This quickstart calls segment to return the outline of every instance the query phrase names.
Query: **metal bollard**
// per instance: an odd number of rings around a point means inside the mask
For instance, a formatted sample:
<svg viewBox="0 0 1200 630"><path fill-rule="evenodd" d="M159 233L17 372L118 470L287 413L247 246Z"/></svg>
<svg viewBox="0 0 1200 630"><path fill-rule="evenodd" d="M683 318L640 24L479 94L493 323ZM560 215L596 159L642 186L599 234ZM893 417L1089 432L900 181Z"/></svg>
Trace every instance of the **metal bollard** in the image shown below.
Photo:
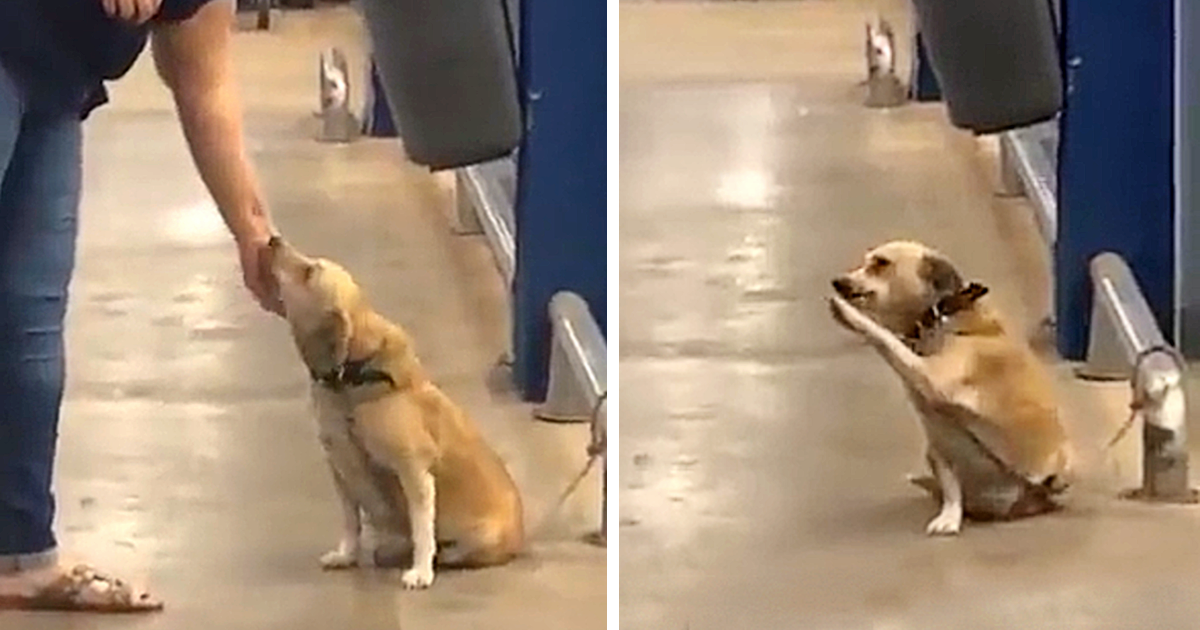
<svg viewBox="0 0 1200 630"><path fill-rule="evenodd" d="M563 291L555 295L550 304L552 336L549 378L546 400L537 410L536 418L552 422L575 423L589 422L606 391L606 352L604 340L583 299L575 293Z"/></svg>
<svg viewBox="0 0 1200 630"><path fill-rule="evenodd" d="M338 48L332 48L320 56L320 113L321 127L319 138L320 142L339 143L348 143L357 136L359 126L349 106L349 75L348 64L344 55Z"/></svg>
<svg viewBox="0 0 1200 630"><path fill-rule="evenodd" d="M551 362L546 402L534 413L538 419L555 422L589 422L591 431L588 456L599 456L601 460L604 487L602 491L601 526L599 532L585 538L588 542L601 546L607 545L607 356L606 343L584 300L573 292L561 291L554 295L549 306L552 334Z"/></svg>
<svg viewBox="0 0 1200 630"><path fill-rule="evenodd" d="M1180 354L1166 342L1130 268L1120 256L1107 251L1093 258L1090 267L1094 291L1087 363L1076 372L1082 378L1105 380L1131 379L1132 400L1143 421L1143 476L1142 487L1122 493L1123 497L1166 503L1196 503L1198 494L1189 486L1186 428L1186 404L1183 379L1185 364Z"/></svg>
<svg viewBox="0 0 1200 630"><path fill-rule="evenodd" d="M865 103L868 108L890 108L902 105L907 99L906 89L896 73L895 44L894 32L890 24L880 18L875 26L868 22L866 26L867 95Z"/></svg>
<svg viewBox="0 0 1200 630"><path fill-rule="evenodd" d="M495 162L473 165L458 170L456 180L456 193L461 203L458 207L460 226L466 234L477 227L485 236L506 286L511 286L514 278L516 259L516 240L511 224L506 218L512 216L513 203L499 178L505 168L515 169L515 165L505 160ZM469 215L474 214L474 221Z"/></svg>

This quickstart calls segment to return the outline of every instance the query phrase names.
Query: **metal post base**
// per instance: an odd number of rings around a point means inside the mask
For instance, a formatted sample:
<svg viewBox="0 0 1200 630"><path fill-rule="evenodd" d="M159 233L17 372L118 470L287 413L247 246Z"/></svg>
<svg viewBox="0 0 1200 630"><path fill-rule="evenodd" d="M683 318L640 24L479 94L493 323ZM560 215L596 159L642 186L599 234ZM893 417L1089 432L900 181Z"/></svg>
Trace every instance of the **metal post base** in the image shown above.
<svg viewBox="0 0 1200 630"><path fill-rule="evenodd" d="M901 106L907 101L907 92L906 88L897 76L892 74L869 78L867 82L867 96L864 103L869 108L885 109Z"/></svg>
<svg viewBox="0 0 1200 630"><path fill-rule="evenodd" d="M1119 497L1124 500L1138 501L1150 504L1192 505L1200 504L1200 492L1195 489L1190 489L1185 493L1179 496L1164 496L1147 491L1145 488L1134 488L1120 492Z"/></svg>
<svg viewBox="0 0 1200 630"><path fill-rule="evenodd" d="M1173 350L1154 348L1139 355L1133 380L1134 400L1139 402L1142 416L1142 487L1125 493L1125 497L1156 503L1197 504L1197 491L1189 486L1189 454L1187 448L1186 420L1187 413L1183 371L1186 367L1183 359Z"/></svg>
<svg viewBox="0 0 1200 630"><path fill-rule="evenodd" d="M348 64L344 55L339 49L333 48L321 55L319 68L320 80L320 114L321 126L318 141L330 143L349 143L358 136L360 128L359 122L350 110L349 103L349 75Z"/></svg>
<svg viewBox="0 0 1200 630"><path fill-rule="evenodd" d="M877 26L867 23L866 28L867 95L864 104L870 108L891 108L900 106L907 101L907 89L896 73L894 33L889 23L879 18Z"/></svg>
<svg viewBox="0 0 1200 630"><path fill-rule="evenodd" d="M236 28L240 31L262 31L269 30L272 24L278 20L282 12L277 9L272 8L270 0L250 0L245 2L239 2L235 18Z"/></svg>
<svg viewBox="0 0 1200 630"><path fill-rule="evenodd" d="M1131 368L1116 325L1102 301L1094 298L1090 322L1089 345L1086 362L1075 369L1076 376L1085 380L1108 382L1126 380L1131 377Z"/></svg>
<svg viewBox="0 0 1200 630"><path fill-rule="evenodd" d="M535 417L544 421L564 423L578 423L589 422L599 415L596 405L604 405L603 394L607 388L596 381L605 375L589 373L604 362L604 342L585 302L578 295L568 292L561 292L553 297L550 305L552 324L551 354L549 369L549 380L545 402L535 410Z"/></svg>
<svg viewBox="0 0 1200 630"><path fill-rule="evenodd" d="M548 387L545 401L535 409L534 414L537 419L549 422L564 423L585 423L590 421L593 410L587 402L587 395L576 378L561 340L552 340Z"/></svg>

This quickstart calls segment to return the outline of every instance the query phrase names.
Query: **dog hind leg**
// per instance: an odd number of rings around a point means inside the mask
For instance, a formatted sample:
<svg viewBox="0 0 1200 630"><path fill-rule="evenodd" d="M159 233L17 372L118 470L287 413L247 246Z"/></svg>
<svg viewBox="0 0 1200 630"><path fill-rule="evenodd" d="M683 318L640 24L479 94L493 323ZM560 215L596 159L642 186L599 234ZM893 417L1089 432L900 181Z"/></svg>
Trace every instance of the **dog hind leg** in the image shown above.
<svg viewBox="0 0 1200 630"><path fill-rule="evenodd" d="M957 535L961 529L963 517L963 495L960 483L949 463L941 456L935 452L930 452L930 459L936 478L941 489L941 508L939 512L928 524L926 530L929 535Z"/></svg>

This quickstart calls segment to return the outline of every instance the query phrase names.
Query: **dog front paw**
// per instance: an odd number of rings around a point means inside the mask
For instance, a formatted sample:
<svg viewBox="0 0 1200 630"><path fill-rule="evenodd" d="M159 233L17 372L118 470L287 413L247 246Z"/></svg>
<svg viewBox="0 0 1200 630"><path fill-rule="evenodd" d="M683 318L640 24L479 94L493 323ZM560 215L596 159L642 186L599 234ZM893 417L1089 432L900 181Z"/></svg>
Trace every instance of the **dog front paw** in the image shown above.
<svg viewBox="0 0 1200 630"><path fill-rule="evenodd" d="M926 529L926 533L931 536L953 536L959 534L962 526L962 510L944 509L929 522Z"/></svg>
<svg viewBox="0 0 1200 630"><path fill-rule="evenodd" d="M843 298L837 295L829 297L829 306L830 312L835 322L848 330L861 334L864 329L863 321L865 317L858 309Z"/></svg>
<svg viewBox="0 0 1200 630"><path fill-rule="evenodd" d="M405 589L410 590L415 590L428 588L432 584L434 577L434 572L432 567L414 567L405 571L402 575L401 580Z"/></svg>
<svg viewBox="0 0 1200 630"><path fill-rule="evenodd" d="M323 554L320 558L320 565L325 570L337 570L350 568L358 565L358 550L357 545L342 542L335 549Z"/></svg>
<svg viewBox="0 0 1200 630"><path fill-rule="evenodd" d="M842 327L850 330L851 328L845 317L842 306L845 302L838 303L842 301L837 297L832 297L828 299L828 307L833 320Z"/></svg>

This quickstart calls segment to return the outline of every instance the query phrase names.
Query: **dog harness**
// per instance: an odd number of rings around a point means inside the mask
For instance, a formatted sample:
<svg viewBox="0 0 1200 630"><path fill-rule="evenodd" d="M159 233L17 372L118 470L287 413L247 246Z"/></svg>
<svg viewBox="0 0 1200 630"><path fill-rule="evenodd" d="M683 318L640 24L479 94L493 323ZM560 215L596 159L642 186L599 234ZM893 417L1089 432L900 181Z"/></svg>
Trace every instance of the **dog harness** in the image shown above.
<svg viewBox="0 0 1200 630"><path fill-rule="evenodd" d="M375 383L386 383L395 388L396 382L389 373L369 365L369 359L353 361L348 361L338 366L334 369L324 374L310 373L313 380L332 389L337 390L363 386Z"/></svg>

